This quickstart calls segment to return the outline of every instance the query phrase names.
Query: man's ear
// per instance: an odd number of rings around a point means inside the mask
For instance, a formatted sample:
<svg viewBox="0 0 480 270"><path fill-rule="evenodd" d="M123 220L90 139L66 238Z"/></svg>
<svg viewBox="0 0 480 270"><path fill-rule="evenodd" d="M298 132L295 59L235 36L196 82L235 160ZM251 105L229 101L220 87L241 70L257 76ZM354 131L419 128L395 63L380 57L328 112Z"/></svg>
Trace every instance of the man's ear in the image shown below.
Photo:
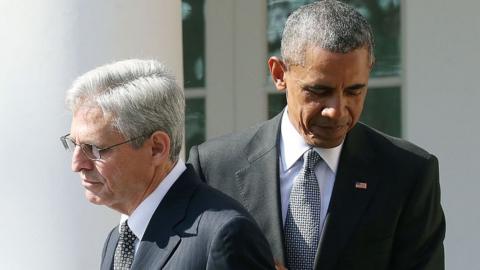
<svg viewBox="0 0 480 270"><path fill-rule="evenodd" d="M150 136L152 148L152 158L154 163L157 164L162 164L167 160L169 159L170 147L170 139L167 133L166 133L162 131L156 131Z"/></svg>
<svg viewBox="0 0 480 270"><path fill-rule="evenodd" d="M285 91L286 87L286 83L284 77L285 77L286 67L285 63L280 59L274 56L269 58L268 63L270 73L274 84L277 90L282 92Z"/></svg>

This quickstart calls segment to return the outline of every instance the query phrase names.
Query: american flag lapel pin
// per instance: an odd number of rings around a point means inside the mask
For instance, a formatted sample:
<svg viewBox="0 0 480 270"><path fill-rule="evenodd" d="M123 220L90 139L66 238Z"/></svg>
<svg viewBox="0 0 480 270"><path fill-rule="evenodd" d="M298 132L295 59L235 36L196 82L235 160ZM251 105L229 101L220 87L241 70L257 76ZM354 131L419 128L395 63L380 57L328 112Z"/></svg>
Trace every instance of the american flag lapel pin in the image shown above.
<svg viewBox="0 0 480 270"><path fill-rule="evenodd" d="M365 182L357 181L355 184L355 188L361 190L366 190L367 188L367 183Z"/></svg>

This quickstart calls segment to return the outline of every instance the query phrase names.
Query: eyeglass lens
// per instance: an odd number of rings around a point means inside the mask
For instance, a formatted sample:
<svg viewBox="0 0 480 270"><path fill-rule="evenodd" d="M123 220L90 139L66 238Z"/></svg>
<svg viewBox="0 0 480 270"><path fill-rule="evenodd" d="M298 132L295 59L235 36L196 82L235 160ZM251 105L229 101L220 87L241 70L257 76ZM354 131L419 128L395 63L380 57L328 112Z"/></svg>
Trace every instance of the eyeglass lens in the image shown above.
<svg viewBox="0 0 480 270"><path fill-rule="evenodd" d="M100 159L100 154L99 149L95 146L88 144L78 144L80 147L82 151L87 157L88 158L93 160ZM77 145L71 138L65 138L66 143L69 151L74 152L75 149Z"/></svg>

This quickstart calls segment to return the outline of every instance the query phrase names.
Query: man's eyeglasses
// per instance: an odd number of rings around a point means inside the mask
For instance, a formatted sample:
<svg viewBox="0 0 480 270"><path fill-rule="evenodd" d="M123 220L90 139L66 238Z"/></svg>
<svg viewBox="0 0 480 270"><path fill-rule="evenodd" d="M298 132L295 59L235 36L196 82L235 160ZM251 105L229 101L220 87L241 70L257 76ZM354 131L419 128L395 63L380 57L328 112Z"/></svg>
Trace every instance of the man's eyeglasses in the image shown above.
<svg viewBox="0 0 480 270"><path fill-rule="evenodd" d="M107 147L103 148L100 148L95 145L82 143L78 144L70 137L69 138L70 134L66 134L66 135L60 137L60 139L65 149L65 150L69 151L73 153L78 145L87 158L91 159L89 160L97 161L102 159L102 155L101 154L102 152L124 144L131 142L135 140L146 136L147 135L143 135L136 137L132 138L123 142Z"/></svg>

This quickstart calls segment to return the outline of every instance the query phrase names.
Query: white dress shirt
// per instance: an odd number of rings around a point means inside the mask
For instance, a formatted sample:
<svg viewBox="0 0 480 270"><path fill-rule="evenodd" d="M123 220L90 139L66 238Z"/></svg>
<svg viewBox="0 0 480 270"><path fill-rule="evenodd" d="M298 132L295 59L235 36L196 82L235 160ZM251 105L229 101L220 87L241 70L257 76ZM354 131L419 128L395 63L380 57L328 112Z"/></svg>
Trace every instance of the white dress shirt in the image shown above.
<svg viewBox="0 0 480 270"><path fill-rule="evenodd" d="M280 176L280 184L282 211L282 216L283 224L285 224L289 201L290 194L294 181L302 170L303 162L303 154L312 147L305 143L303 138L294 127L288 117L287 107L281 119L281 132L279 160ZM343 145L343 141L339 146L328 149L314 147L315 151L322 157L323 161L319 162L315 168L315 174L318 181L321 197L321 209L320 232L322 232L324 223L328 208L332 192L341 150Z"/></svg>
<svg viewBox="0 0 480 270"><path fill-rule="evenodd" d="M128 225L137 238L135 242L135 253L138 249L140 240L143 236L150 220L158 206L165 196L168 191L171 187L176 181L182 173L186 170L186 166L184 162L180 158L177 163L165 178L161 182L153 192L140 203L130 216L126 215L121 216L120 224L128 219Z"/></svg>

